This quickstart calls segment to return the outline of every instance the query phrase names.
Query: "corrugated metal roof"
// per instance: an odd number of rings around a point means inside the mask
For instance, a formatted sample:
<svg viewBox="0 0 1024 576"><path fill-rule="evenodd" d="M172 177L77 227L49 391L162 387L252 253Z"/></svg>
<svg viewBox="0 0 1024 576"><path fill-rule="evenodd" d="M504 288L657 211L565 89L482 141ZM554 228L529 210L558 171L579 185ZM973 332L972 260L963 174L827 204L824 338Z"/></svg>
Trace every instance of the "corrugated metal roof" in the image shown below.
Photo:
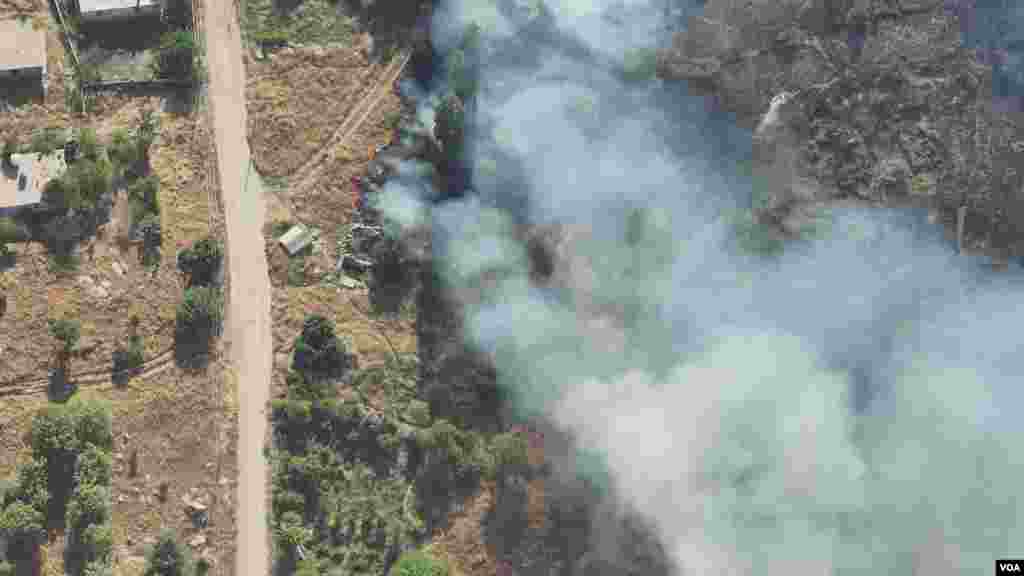
<svg viewBox="0 0 1024 576"><path fill-rule="evenodd" d="M159 6L159 0L143 0L137 3L137 0L79 0L80 13L85 14L104 11L134 9L137 7L144 8Z"/></svg>
<svg viewBox="0 0 1024 576"><path fill-rule="evenodd" d="M290 229L278 239L279 243L283 246L290 256L301 250L311 242L313 238L311 231L301 224L294 226Z"/></svg>
<svg viewBox="0 0 1024 576"><path fill-rule="evenodd" d="M1 20L0 25L0 71L34 68L43 68L46 64L46 31L45 27L35 31L30 21L8 20Z"/></svg>
<svg viewBox="0 0 1024 576"><path fill-rule="evenodd" d="M12 154L12 162L17 168L17 175L3 174L0 178L0 208L11 208L36 204L41 201L43 188L47 182L62 175L66 169L63 149L41 158L34 154Z"/></svg>

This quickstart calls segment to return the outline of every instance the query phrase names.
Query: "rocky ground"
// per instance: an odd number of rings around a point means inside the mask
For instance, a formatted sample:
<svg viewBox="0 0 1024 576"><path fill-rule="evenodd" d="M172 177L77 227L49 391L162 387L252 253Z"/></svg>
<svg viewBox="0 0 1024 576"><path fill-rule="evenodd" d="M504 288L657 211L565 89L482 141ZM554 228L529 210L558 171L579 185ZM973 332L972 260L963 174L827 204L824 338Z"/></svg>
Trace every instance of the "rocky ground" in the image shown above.
<svg viewBox="0 0 1024 576"><path fill-rule="evenodd" d="M956 206L968 206L966 233L970 243L1002 256L1019 255L1024 207L1017 192L1024 181L1013 167L1024 160L1024 123L1019 112L1007 109L1007 101L993 87L992 66L964 42L962 15L940 0L879 0L853 3L809 2L752 2L742 9L724 1L709 0L701 17L691 18L686 31L677 33L659 58L659 72L663 78L686 81L740 119L740 123L755 129L777 95L789 93L779 126L757 142L762 172L771 176L773 189L766 210L776 212L777 222L809 205L827 205L842 199L868 205L919 205L937 210L948 225L953 225Z"/></svg>

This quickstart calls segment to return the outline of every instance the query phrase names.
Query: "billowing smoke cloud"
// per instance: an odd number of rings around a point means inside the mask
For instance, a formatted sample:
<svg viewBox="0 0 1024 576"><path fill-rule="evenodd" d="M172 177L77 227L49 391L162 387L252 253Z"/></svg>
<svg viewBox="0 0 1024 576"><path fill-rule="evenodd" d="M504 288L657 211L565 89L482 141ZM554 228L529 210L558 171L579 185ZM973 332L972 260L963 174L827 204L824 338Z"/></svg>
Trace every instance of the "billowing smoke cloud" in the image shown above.
<svg viewBox="0 0 1024 576"><path fill-rule="evenodd" d="M663 6L646 0L454 0L436 15L435 39L441 50L453 44L465 23L476 22L483 28L484 74L473 123L473 196L430 208L446 278L457 295L485 272L496 278L483 300L467 300L467 339L489 351L522 414L547 415L577 438L579 451L600 454L621 504L651 521L679 574L827 575L832 574L981 574L991 569L993 559L1024 551L1024 498L1018 496L1024 472L1024 423L1013 417L1023 397L1019 382L1024 363L1018 344L1023 319L1019 274L985 275L978 264L954 256L935 230L912 214L835 210L817 237L768 260L737 250L730 215L749 201L750 182L736 175L735 164L749 156L750 134L734 129L695 99L653 82L626 82L621 70L658 40ZM561 225L560 266L551 285L540 288L529 280L526 252L515 229L523 222ZM394 217L409 225L421 215L408 187L387 192Z"/></svg>

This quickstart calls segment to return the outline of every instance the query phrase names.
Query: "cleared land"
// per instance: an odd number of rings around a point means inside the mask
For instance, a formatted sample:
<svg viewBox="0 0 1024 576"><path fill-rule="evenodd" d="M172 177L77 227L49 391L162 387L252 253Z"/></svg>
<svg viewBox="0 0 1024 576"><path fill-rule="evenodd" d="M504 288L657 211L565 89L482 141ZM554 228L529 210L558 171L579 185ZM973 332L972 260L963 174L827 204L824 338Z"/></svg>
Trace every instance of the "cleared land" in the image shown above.
<svg viewBox="0 0 1024 576"><path fill-rule="evenodd" d="M232 574L234 565L234 483L236 478L234 421L236 410L230 381L217 376L188 374L174 367L156 376L136 379L122 389L108 384L83 390L80 394L110 400L113 409L114 453L113 501L114 575L137 576L143 573L145 547L153 543L163 527L173 529L182 543L189 546L196 557L205 557L212 565L211 574ZM5 433L0 436L0 477L8 477L31 457L27 434L33 415L48 402L44 396L20 397L17 402L0 402L0 427ZM63 534L55 534L44 547L44 574L63 574ZM206 529L196 530L185 516L182 498L186 493L208 506L209 519ZM129 475L129 462L133 450L138 454L137 476ZM168 485L168 498L161 502L157 497L160 483Z"/></svg>

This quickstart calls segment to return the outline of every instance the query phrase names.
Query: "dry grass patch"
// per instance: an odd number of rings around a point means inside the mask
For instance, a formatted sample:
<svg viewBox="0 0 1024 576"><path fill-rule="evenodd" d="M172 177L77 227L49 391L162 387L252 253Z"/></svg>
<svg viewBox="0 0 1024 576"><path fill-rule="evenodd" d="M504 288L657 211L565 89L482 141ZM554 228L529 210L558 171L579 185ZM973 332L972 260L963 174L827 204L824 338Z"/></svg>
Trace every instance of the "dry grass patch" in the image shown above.
<svg viewBox="0 0 1024 576"><path fill-rule="evenodd" d="M347 340L361 367L383 363L392 356L391 345L400 355L415 354L417 349L414 314L410 312L395 318L383 318L372 314L366 290L342 290L329 286L311 286L307 287L278 287L273 290L272 320L275 356L275 389L283 391L284 379L291 362L291 348L295 339L301 331L303 321L308 314L319 313L335 322L336 332Z"/></svg>
<svg viewBox="0 0 1024 576"><path fill-rule="evenodd" d="M353 177L366 175L371 152L376 146L388 143L393 137L393 130L388 120L401 111L401 100L389 90L381 99L361 127L350 139L335 146L325 160L323 169L312 186L303 190L290 190L292 205L295 211L294 217L305 224L320 228L324 234L326 245L333 247L337 228L351 222L353 211L353 196L350 182Z"/></svg>
<svg viewBox="0 0 1024 576"><path fill-rule="evenodd" d="M327 48L316 47L285 49L275 53L266 61L250 63L248 73L247 101L249 124L249 140L255 164L261 174L274 177L290 176L324 144L349 111L371 87L381 68L370 64L359 50L349 47Z"/></svg>

